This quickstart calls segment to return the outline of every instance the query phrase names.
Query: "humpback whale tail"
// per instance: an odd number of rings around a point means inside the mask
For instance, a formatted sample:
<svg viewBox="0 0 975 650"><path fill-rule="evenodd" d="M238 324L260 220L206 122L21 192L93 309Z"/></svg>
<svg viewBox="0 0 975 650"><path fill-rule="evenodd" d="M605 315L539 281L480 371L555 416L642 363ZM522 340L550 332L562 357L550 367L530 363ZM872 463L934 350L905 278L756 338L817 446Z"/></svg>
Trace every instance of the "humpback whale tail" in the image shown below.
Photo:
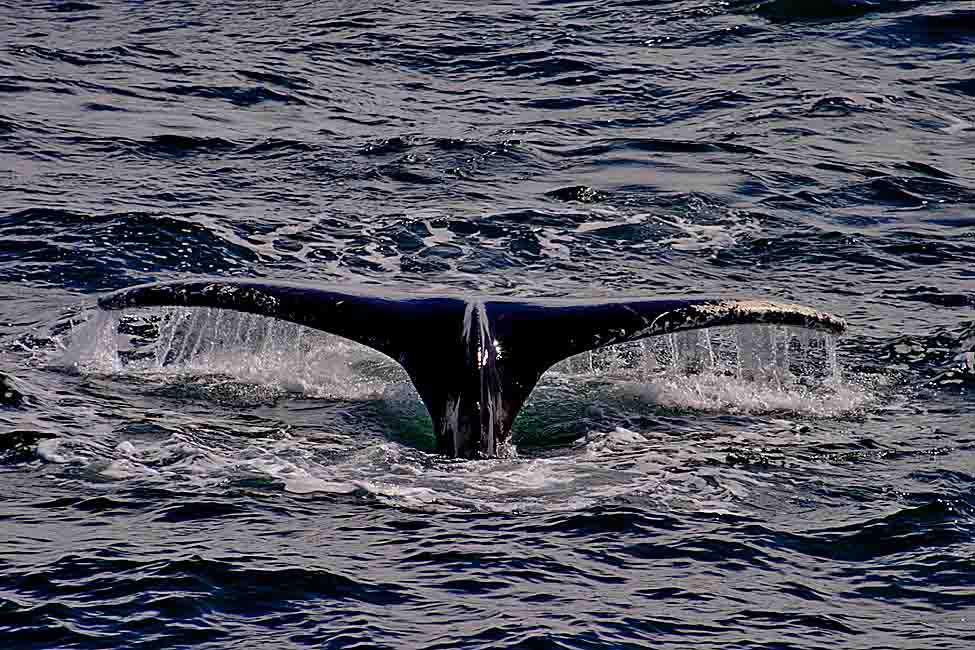
<svg viewBox="0 0 975 650"><path fill-rule="evenodd" d="M99 299L99 307L108 311L133 307L178 306L226 309L272 317L335 334L378 350L404 366L432 418L439 453L470 458L495 456L508 438L513 420L544 371L562 359L596 348L662 334L726 325L759 323L796 326L835 333L845 331L846 323L837 317L801 306L770 302L705 299L535 300L408 295L337 286L319 286L246 280L197 280L147 284L124 289Z"/></svg>

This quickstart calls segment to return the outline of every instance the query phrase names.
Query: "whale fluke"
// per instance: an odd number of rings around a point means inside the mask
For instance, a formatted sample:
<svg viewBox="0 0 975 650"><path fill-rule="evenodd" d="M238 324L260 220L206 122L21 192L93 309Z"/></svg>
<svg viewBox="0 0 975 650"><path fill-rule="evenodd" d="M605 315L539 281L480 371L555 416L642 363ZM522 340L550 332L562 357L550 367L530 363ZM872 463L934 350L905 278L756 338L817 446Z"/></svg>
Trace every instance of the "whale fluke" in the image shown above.
<svg viewBox="0 0 975 650"><path fill-rule="evenodd" d="M839 334L847 327L842 319L803 306L754 300L686 299L630 299L604 300L476 298L383 292L361 287L317 286L278 282L215 279L147 284L124 289L98 299L102 310L160 306L178 306L226 309L272 317L335 334L378 350L403 365L432 417L439 453L470 458L496 456L508 437L514 418L544 371L560 360L588 350L662 334L727 325L759 323L794 326Z"/></svg>

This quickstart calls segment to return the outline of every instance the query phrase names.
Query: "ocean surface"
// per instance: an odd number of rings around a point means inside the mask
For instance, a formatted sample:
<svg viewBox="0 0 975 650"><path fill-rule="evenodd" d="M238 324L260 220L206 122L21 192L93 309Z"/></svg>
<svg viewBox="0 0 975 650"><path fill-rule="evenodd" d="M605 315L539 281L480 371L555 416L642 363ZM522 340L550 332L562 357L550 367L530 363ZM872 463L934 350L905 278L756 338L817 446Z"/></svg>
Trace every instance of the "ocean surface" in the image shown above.
<svg viewBox="0 0 975 650"><path fill-rule="evenodd" d="M0 3L0 642L4 650L151 648L958 649L975 647L975 9L969 1L871 0L412 2L9 1ZM850 330L838 339L757 325L669 337L571 359L547 373L515 424L513 457L471 461L436 456L426 411L403 373L386 359L335 337L266 319L206 311L162 309L99 314L96 297L132 284L203 276L255 278L506 296L763 298L804 304L846 318ZM700 363L704 345L718 349L718 364Z"/></svg>

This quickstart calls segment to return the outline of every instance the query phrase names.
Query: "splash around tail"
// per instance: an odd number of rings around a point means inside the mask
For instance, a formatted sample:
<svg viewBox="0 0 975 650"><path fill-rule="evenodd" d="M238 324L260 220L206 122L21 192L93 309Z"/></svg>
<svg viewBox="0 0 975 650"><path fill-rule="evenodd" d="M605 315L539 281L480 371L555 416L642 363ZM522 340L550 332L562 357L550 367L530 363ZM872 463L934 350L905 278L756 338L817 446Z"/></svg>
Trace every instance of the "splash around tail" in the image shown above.
<svg viewBox="0 0 975 650"><path fill-rule="evenodd" d="M494 457L506 449L513 421L544 371L565 358L602 347L674 332L740 324L785 325L839 334L847 327L841 318L803 306L755 300L689 299L628 299L604 300L544 299L537 300L393 293L346 286L322 286L259 281L214 279L147 284L124 289L98 299L102 310L163 306L204 307L246 312L276 318L341 336L380 351L404 367L432 418L439 453L466 458Z"/></svg>

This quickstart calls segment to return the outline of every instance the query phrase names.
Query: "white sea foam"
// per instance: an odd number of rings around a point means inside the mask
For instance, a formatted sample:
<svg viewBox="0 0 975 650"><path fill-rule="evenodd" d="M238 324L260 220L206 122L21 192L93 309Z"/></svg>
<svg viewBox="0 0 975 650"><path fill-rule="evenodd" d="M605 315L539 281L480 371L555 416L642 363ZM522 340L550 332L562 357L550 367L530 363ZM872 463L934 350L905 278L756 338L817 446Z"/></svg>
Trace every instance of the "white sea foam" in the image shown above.
<svg viewBox="0 0 975 650"><path fill-rule="evenodd" d="M121 367L118 354L118 340L117 333L119 322L117 313L99 310L94 310L88 319L70 333L70 338L62 351L61 363L68 368L79 372L90 373L94 372L111 373L119 371Z"/></svg>
<svg viewBox="0 0 975 650"><path fill-rule="evenodd" d="M860 382L845 378L837 356L835 337L827 334L796 328L761 325L747 325L693 331L657 337L582 354L559 363L551 372L561 380L598 381L608 385L607 392L667 407L695 410L753 414L782 411L816 417L836 417L861 410L873 400L873 393Z"/></svg>
<svg viewBox="0 0 975 650"><path fill-rule="evenodd" d="M699 464L700 450L681 441L651 440L639 433L621 427L611 431L590 433L582 446L550 458L518 458L464 461L434 457L386 440L358 448L348 445L337 455L321 454L316 439L292 438L227 439L213 445L176 433L164 440L125 439L96 458L62 454L57 445L45 446L51 462L87 465L84 476L108 484L125 481L183 490L218 491L244 484L282 490L294 494L326 494L342 498L369 499L389 505L439 511L485 511L500 512L561 511L584 508L618 498L652 499L660 510L689 507L739 513L748 509L742 503L761 487L749 482L747 474L729 474L726 469Z"/></svg>
<svg viewBox="0 0 975 650"><path fill-rule="evenodd" d="M70 459L58 451L62 440L56 439L46 439L38 441L36 449L38 456L48 462L60 464L68 463Z"/></svg>
<svg viewBox="0 0 975 650"><path fill-rule="evenodd" d="M275 319L216 309L155 308L127 312L120 318L113 312L98 311L83 325L74 331L63 354L62 365L84 373L138 375L156 378L163 376L228 376L238 381L271 386L317 398L364 399L379 397L408 398L413 391L402 368L380 353L342 338Z"/></svg>

